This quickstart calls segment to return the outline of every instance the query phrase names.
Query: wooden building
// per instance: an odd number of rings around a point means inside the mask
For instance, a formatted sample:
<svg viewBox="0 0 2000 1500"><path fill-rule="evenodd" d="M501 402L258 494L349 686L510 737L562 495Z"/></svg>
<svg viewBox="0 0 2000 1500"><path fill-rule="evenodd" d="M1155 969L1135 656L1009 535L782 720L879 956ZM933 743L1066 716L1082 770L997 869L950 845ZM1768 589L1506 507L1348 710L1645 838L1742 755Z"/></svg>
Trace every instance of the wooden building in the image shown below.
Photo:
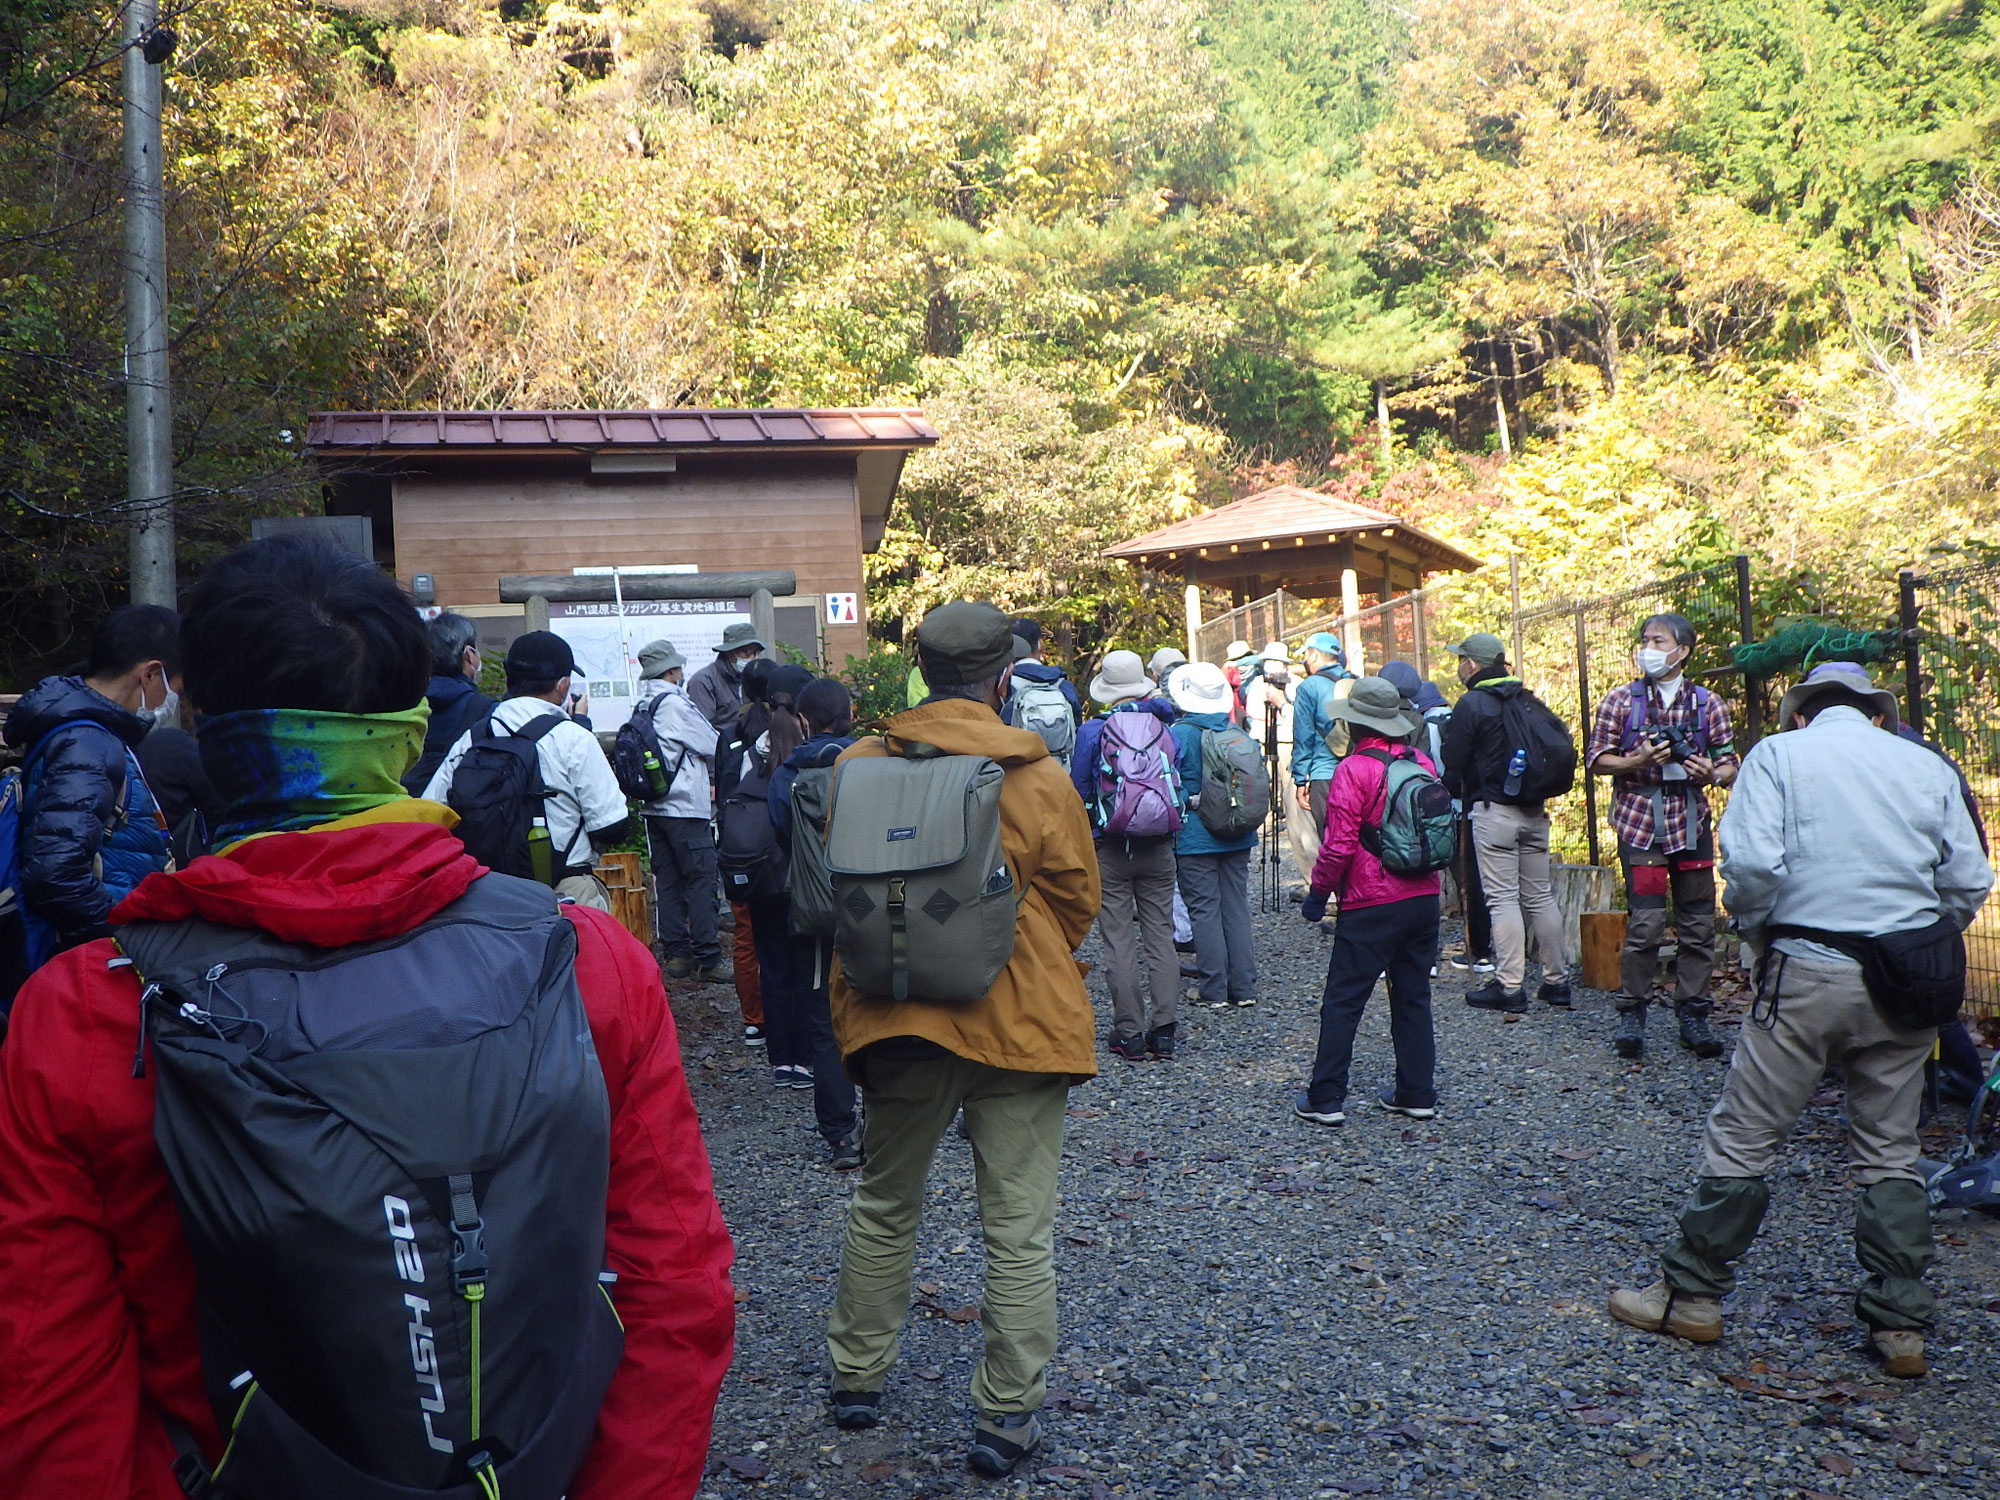
<svg viewBox="0 0 2000 1500"><path fill-rule="evenodd" d="M779 636L833 666L866 649L866 603L861 558L879 543L907 454L938 436L915 409L675 411L326 412L311 416L305 444L322 469L327 515L368 517L376 558L407 585L420 573L431 576L437 603L494 621L519 620L520 605L501 605L498 586L503 575L565 574L579 568L656 568L713 573L790 569L796 574L798 595L779 602Z"/></svg>

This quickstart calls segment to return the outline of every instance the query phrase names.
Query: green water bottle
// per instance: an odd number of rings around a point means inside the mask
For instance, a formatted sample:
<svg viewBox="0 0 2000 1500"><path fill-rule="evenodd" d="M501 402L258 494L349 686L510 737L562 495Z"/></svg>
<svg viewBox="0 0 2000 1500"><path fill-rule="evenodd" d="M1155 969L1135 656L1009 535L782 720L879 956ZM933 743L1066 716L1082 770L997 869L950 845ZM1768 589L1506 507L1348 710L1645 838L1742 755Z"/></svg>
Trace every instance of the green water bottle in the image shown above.
<svg viewBox="0 0 2000 1500"><path fill-rule="evenodd" d="M552 888L556 885L551 838L544 818L536 817L527 835L532 877L537 881Z"/></svg>

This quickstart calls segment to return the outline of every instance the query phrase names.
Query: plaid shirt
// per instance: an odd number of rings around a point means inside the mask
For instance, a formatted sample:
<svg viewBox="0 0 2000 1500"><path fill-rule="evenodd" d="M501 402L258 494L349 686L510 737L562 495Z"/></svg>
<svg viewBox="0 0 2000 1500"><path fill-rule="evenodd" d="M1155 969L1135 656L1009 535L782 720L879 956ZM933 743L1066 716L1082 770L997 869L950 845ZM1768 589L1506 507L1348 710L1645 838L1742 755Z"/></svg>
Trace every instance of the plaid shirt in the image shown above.
<svg viewBox="0 0 2000 1500"><path fill-rule="evenodd" d="M1642 850L1656 845L1663 854L1693 849L1709 831L1710 812L1705 789L1697 789L1692 797L1679 794L1678 786L1661 800L1664 828L1656 829L1653 789L1665 783L1660 766L1615 777L1611 821L1619 842ZM1586 768L1605 753L1622 754L1635 683L1612 688L1598 705L1585 757ZM1717 766L1737 763L1730 720L1721 697L1702 689L1698 741ZM1685 683L1671 706L1663 705L1656 687L1646 683L1646 722L1696 730L1697 696L1692 683ZM1689 829L1689 804L1696 809L1695 827Z"/></svg>

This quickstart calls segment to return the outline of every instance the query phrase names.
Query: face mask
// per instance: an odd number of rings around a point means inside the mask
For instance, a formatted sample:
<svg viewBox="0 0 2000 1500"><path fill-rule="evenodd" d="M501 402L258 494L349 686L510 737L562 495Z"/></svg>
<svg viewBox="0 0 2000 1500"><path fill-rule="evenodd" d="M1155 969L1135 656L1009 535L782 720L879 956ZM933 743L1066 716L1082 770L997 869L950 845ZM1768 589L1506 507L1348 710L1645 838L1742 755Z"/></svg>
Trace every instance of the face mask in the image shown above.
<svg viewBox="0 0 2000 1500"><path fill-rule="evenodd" d="M1653 648L1641 647L1636 654L1639 666L1646 677L1653 679L1664 677L1669 671L1668 661L1670 653Z"/></svg>
<svg viewBox="0 0 2000 1500"><path fill-rule="evenodd" d="M157 726L179 728L181 713L179 694L169 686L160 705L146 712Z"/></svg>

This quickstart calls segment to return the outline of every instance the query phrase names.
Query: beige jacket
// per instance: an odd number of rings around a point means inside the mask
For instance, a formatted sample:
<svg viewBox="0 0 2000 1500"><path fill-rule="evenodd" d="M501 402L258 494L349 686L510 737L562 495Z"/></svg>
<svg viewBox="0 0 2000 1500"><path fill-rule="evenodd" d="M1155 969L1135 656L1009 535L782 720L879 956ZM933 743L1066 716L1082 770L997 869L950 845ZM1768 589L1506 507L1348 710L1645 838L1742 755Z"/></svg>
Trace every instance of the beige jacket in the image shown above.
<svg viewBox="0 0 2000 1500"><path fill-rule="evenodd" d="M862 739L839 757L882 756L904 740L932 744L948 753L986 755L1001 765L1005 774L999 804L1003 848L1028 891L1021 904L1013 955L985 998L968 1005L945 1005L867 995L848 986L836 960L829 986L835 1037L851 1072L860 1049L893 1038L921 1038L969 1060L1008 1070L1067 1074L1079 1080L1096 1075L1095 1024L1074 950L1090 929L1100 905L1099 873L1087 818L1070 778L1036 733L1005 727L991 709L969 700L946 699L909 709L886 722L887 736Z"/></svg>

